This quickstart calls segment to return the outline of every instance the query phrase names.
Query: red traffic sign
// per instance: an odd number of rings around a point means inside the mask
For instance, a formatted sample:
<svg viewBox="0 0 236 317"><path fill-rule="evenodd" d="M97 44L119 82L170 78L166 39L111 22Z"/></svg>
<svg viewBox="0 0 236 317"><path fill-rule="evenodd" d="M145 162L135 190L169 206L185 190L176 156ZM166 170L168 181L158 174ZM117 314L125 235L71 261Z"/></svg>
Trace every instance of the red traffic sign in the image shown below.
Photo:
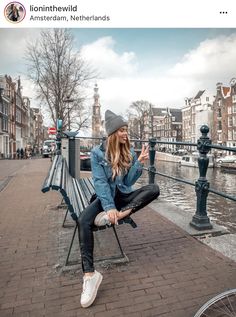
<svg viewBox="0 0 236 317"><path fill-rule="evenodd" d="M49 127L48 130L48 134L56 134L57 132L55 127Z"/></svg>

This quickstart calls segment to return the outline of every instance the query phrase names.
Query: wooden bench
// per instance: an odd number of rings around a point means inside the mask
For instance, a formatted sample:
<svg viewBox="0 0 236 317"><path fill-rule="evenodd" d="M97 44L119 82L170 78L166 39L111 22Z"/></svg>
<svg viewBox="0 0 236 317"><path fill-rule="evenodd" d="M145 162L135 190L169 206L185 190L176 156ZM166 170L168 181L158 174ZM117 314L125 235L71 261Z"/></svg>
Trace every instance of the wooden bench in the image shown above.
<svg viewBox="0 0 236 317"><path fill-rule="evenodd" d="M46 178L41 189L43 193L48 192L51 188L51 190L55 190L60 192L67 207L67 210L63 222L63 227L68 213L69 212L72 218L75 222L75 226L68 252L66 260L65 265L68 265L72 247L75 237L77 230L79 230L78 219L80 215L89 204L91 198L94 193L94 187L93 183L92 178L83 178L78 180L74 178L70 175L67 163L65 159L60 155L56 155L53 160ZM114 224L108 228L112 228L114 234L119 247L120 253L120 258L126 258L124 253L116 230ZM127 217L118 221L119 225L125 223L130 224L134 228L138 227L131 217ZM98 227L94 225L93 231L95 231L107 229L107 226Z"/></svg>

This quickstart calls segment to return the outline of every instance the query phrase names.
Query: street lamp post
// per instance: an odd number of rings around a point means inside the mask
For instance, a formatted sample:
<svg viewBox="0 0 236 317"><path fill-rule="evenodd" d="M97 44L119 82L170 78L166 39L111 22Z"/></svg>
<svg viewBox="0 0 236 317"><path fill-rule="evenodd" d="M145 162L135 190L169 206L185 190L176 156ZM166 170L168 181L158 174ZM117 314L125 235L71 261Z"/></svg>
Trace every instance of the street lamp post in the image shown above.
<svg viewBox="0 0 236 317"><path fill-rule="evenodd" d="M68 104L67 108L68 120L68 129L70 132L70 116L69 111L70 109Z"/></svg>
<svg viewBox="0 0 236 317"><path fill-rule="evenodd" d="M65 101L67 104L67 109L68 123L68 131L70 131L70 123L71 125L70 118L70 110L71 110L69 106L69 102L70 103L74 102L74 100L69 98L71 97L69 96L68 95Z"/></svg>

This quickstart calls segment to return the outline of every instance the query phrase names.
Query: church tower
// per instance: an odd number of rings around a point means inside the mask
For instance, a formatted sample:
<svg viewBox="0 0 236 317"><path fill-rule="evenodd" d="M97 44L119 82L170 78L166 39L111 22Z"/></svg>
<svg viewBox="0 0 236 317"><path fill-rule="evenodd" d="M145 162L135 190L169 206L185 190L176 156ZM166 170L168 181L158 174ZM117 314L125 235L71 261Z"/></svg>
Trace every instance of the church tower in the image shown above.
<svg viewBox="0 0 236 317"><path fill-rule="evenodd" d="M101 137L101 128L102 130L101 121L101 106L99 101L98 86L99 85L95 84L94 91L94 102L92 112L92 137ZM100 143L99 139L97 142L95 141L96 144Z"/></svg>

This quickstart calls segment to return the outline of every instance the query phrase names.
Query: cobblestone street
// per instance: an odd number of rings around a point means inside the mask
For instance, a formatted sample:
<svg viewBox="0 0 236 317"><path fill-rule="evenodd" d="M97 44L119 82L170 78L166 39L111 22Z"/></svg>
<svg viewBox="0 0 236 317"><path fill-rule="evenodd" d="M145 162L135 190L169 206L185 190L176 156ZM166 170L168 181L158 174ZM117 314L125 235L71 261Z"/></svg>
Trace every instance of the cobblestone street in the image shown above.
<svg viewBox="0 0 236 317"><path fill-rule="evenodd" d="M1 180L7 178L6 167L12 172L12 176L0 194L0 316L28 317L47 316L59 317L86 316L103 317L114 316L147 317L151 316L172 317L193 317L198 308L215 295L231 288L235 288L236 282L236 263L208 247L189 235L170 221L158 214L152 208L145 208L133 217L139 228L133 229L128 225L122 225L116 228L125 252L129 260L129 263L113 264L98 262L96 267L104 276L97 298L93 306L84 310L80 306L80 297L82 282L82 273L79 265L75 265L65 269L64 264L73 229L69 228L62 228L64 213L63 209L57 207L62 200L58 192L41 193L41 187L50 165L50 159L33 159L22 162L0 161ZM111 229L97 233L96 257L102 255L113 254L117 252ZM77 239L72 252L72 259L78 259L79 255ZM20 164L18 171L12 164ZM69 218L68 222L73 223Z"/></svg>

